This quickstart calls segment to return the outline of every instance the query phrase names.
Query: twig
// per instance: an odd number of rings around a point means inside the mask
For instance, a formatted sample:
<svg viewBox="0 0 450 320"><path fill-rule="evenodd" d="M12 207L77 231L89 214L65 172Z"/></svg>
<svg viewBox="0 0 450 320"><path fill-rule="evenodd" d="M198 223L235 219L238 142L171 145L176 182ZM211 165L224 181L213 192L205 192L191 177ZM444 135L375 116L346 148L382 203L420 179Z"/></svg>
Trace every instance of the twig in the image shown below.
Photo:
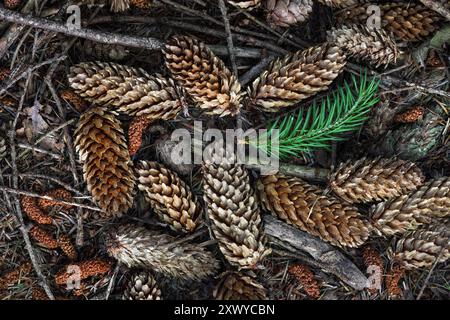
<svg viewBox="0 0 450 320"><path fill-rule="evenodd" d="M445 9L445 4L442 4L435 0L420 0L424 5L440 14L448 20L450 20L450 10L446 8Z"/></svg>
<svg viewBox="0 0 450 320"><path fill-rule="evenodd" d="M54 201L56 201L62 204L78 207L94 211L100 212L102 210L97 207L77 203L63 200L44 195L40 195L40 194L28 191L20 190L7 187L3 186L0 186L0 191L8 192L8 193L16 195L23 195L31 197L39 198Z"/></svg>
<svg viewBox="0 0 450 320"><path fill-rule="evenodd" d="M259 63L255 65L249 70L244 74L239 79L242 86L245 86L265 69L273 59L273 57L269 56L270 57L265 57L261 59Z"/></svg>
<svg viewBox="0 0 450 320"><path fill-rule="evenodd" d="M40 148L36 146L27 144L25 143L19 143L16 145L20 148L31 150L35 152L38 152L49 156L55 159L61 160L63 157L50 151Z"/></svg>
<svg viewBox="0 0 450 320"><path fill-rule="evenodd" d="M322 168L315 168L297 165L285 163L280 163L279 166L278 172L284 175L298 177L306 180L310 180L314 181L321 182L327 181L330 170ZM246 165L247 168L257 170L259 169L259 166L251 165Z"/></svg>
<svg viewBox="0 0 450 320"><path fill-rule="evenodd" d="M428 273L426 278L416 299L416 300L420 300L424 292L424 291L428 284L432 274L436 266L439 262L444 252L447 248L446 247L442 247L431 268Z"/></svg>
<svg viewBox="0 0 450 320"><path fill-rule="evenodd" d="M108 300L114 286L114 283L117 276L119 272L120 268L120 263L117 263L117 264L114 270L109 283L107 289L104 300Z"/></svg>
<svg viewBox="0 0 450 320"><path fill-rule="evenodd" d="M25 15L0 7L0 19L7 21L55 32L86 39L101 43L121 45L131 47L144 48L150 50L158 50L164 47L164 43L160 40L155 38L143 37L137 37L93 30L84 28L76 29L78 28L70 28L64 24L51 21L47 19L35 17L31 15Z"/></svg>
<svg viewBox="0 0 450 320"><path fill-rule="evenodd" d="M217 0L219 1L219 5L224 23L225 31L227 34L226 40L227 40L228 51L230 56L230 59L233 73L237 78L238 74L234 48L232 35L230 27L230 24L227 15L227 9L225 5L224 0Z"/></svg>

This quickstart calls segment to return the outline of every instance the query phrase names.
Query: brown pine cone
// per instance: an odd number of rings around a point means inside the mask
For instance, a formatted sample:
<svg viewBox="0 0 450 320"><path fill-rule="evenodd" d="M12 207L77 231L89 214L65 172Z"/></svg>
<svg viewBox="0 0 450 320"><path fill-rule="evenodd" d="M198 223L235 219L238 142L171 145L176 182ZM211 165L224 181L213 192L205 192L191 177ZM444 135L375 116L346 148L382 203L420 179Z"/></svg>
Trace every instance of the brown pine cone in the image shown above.
<svg viewBox="0 0 450 320"><path fill-rule="evenodd" d="M38 226L33 226L29 231L29 235L41 246L48 249L54 249L58 248L58 244L57 240L53 237L52 233Z"/></svg>
<svg viewBox="0 0 450 320"><path fill-rule="evenodd" d="M220 275L220 279L216 286L214 290L213 295L216 300L267 300L267 290L253 277L243 272L226 272Z"/></svg>
<svg viewBox="0 0 450 320"><path fill-rule="evenodd" d="M6 67L0 67L0 82L5 80L6 79L10 76L11 72L10 68Z"/></svg>
<svg viewBox="0 0 450 320"><path fill-rule="evenodd" d="M16 283L21 280L21 279L24 275L28 275L32 270L32 264L30 263L25 263L21 265L20 264L19 268L16 268L0 276L0 290L3 290Z"/></svg>
<svg viewBox="0 0 450 320"><path fill-rule="evenodd" d="M162 300L161 291L158 286L157 283L152 274L147 271L141 271L133 274L127 282L127 286L122 295L122 300Z"/></svg>
<svg viewBox="0 0 450 320"><path fill-rule="evenodd" d="M283 107L291 106L320 92L328 89L328 87L338 75L342 72L345 65L345 57L340 48L331 44L323 44L323 45L297 52L276 60L271 63L268 69L261 74L253 83L249 88L250 101L252 105L259 107L264 111L269 112L276 112L281 111Z"/></svg>
<svg viewBox="0 0 450 320"><path fill-rule="evenodd" d="M68 204L64 204L57 200L50 200L42 198L39 198L38 203L38 205L41 209L46 210L50 210L54 207L60 207L66 210L70 210L73 206ZM66 201L70 201L72 200L72 196L71 192L68 191L63 188L58 188L45 192L44 195L52 198Z"/></svg>
<svg viewBox="0 0 450 320"><path fill-rule="evenodd" d="M184 104L182 100L183 95L181 89L174 84L172 80L166 79L159 75L152 76L142 69L134 68L116 63L88 62L72 66L68 77L70 85L80 96L95 104L110 107L119 112L132 116L146 116L150 119L155 119L170 120L175 118L181 110Z"/></svg>
<svg viewBox="0 0 450 320"><path fill-rule="evenodd" d="M2 96L4 97L0 97L0 104L1 104L5 106L11 106L9 107L17 106L18 103L17 102L15 99L9 96Z"/></svg>
<svg viewBox="0 0 450 320"><path fill-rule="evenodd" d="M399 123L412 123L416 122L422 118L425 112L425 109L421 106L416 106L402 113L395 116L394 121L394 122Z"/></svg>
<svg viewBox="0 0 450 320"><path fill-rule="evenodd" d="M169 235L155 231L148 230L142 227L131 225L122 225L109 233L106 243L108 254L130 268L150 268L156 272L164 274L168 276L185 280L202 280L210 277L218 270L219 264L215 257L212 254L199 244L188 243L182 239L177 239Z"/></svg>
<svg viewBox="0 0 450 320"><path fill-rule="evenodd" d="M366 266L368 274L373 277L376 276L375 280L380 280L379 284L381 284L381 280L384 273L384 265L379 252L375 248L371 246L366 246L363 250L363 257L364 265ZM369 287L369 291L372 295L378 292L380 288L378 288L374 287ZM377 284L376 282L372 284Z"/></svg>
<svg viewBox="0 0 450 320"><path fill-rule="evenodd" d="M372 3L357 4L337 13L337 18L339 22L349 24L366 24L372 13L367 11L369 6L376 6L380 8L381 20L381 26L386 30L393 33L397 39L404 41L418 41L432 34L437 30L440 19L439 15L430 9L419 3L401 2L391 2L382 4Z"/></svg>
<svg viewBox="0 0 450 320"><path fill-rule="evenodd" d="M450 258L450 223L447 221L436 221L436 223L422 227L410 233L404 235L403 238L399 239L395 245L393 251L392 259L397 262L398 262L408 270L416 268L430 268L436 261L440 254L439 263L444 262Z"/></svg>
<svg viewBox="0 0 450 320"><path fill-rule="evenodd" d="M67 285L68 281L78 275L80 281L94 276L101 275L105 274L109 272L111 268L111 264L107 261L96 259L91 259L89 260L85 260L77 263L73 262L61 268L59 272L55 276L55 284L62 286ZM79 269L75 268L78 267Z"/></svg>
<svg viewBox="0 0 450 320"><path fill-rule="evenodd" d="M267 19L269 23L276 26L285 27L289 27L289 26L304 22L308 19L310 14L313 10L313 0L268 0L266 3L266 8L268 11Z"/></svg>
<svg viewBox="0 0 450 320"><path fill-rule="evenodd" d="M395 42L384 30L370 29L364 26L343 26L338 29L333 29L328 34L327 40L336 44L350 57L353 57L361 61L367 62L378 67L381 65L386 66L391 63L396 63L397 59L400 54L400 51Z"/></svg>
<svg viewBox="0 0 450 320"><path fill-rule="evenodd" d="M27 196L23 196L21 199L21 205L22 209L27 216L32 220L40 224L47 225L48 225L52 224L53 220L53 219L42 210L38 206L36 198L31 197Z"/></svg>
<svg viewBox="0 0 450 320"><path fill-rule="evenodd" d="M12 10L16 9L20 7L22 3L22 0L4 0L4 7L8 9Z"/></svg>
<svg viewBox="0 0 450 320"><path fill-rule="evenodd" d="M195 39L185 36L177 36L172 38L167 42L164 54L167 68L171 71L172 77L189 93L202 109L205 109L207 113L221 116L234 115L240 111L242 94L240 84L238 80L225 65L223 61L219 58L203 43Z"/></svg>
<svg viewBox="0 0 450 320"><path fill-rule="evenodd" d="M130 124L128 131L128 148L130 156L134 156L140 148L142 144L142 140L144 132L148 128L152 121L151 119L144 115L144 116L135 117Z"/></svg>
<svg viewBox="0 0 450 320"><path fill-rule="evenodd" d="M116 12L122 12L130 8L130 0L109 0L110 8L111 11Z"/></svg>
<svg viewBox="0 0 450 320"><path fill-rule="evenodd" d="M261 0L227 0L227 2L239 8L247 10L252 10L259 7L261 3Z"/></svg>
<svg viewBox="0 0 450 320"><path fill-rule="evenodd" d="M155 162L147 161L141 161L138 165L136 169L138 177L138 189L143 192L146 199L160 219L170 225L174 230L188 232L193 232L198 225L201 215L201 209L197 202L195 197L190 188L185 182L181 180L177 173Z"/></svg>
<svg viewBox="0 0 450 320"><path fill-rule="evenodd" d="M236 157L227 153L225 158L220 157L214 148L209 148L210 153L205 158L203 164L203 183L204 201L207 207L207 214L213 235L217 240L221 251L229 263L240 268L254 268L271 251L265 247L265 238L263 231L260 210L251 186L249 174L244 165L237 164Z"/></svg>
<svg viewBox="0 0 450 320"><path fill-rule="evenodd" d="M62 250L65 255L71 260L77 260L77 252L69 237L65 234L62 233L58 236L57 241L58 247Z"/></svg>
<svg viewBox="0 0 450 320"><path fill-rule="evenodd" d="M298 265L293 265L289 267L289 273L294 276L297 280L303 287L304 291L306 292L308 296L314 299L318 299L320 296L320 290L317 281L314 277L314 275L310 269L306 265L296 264Z"/></svg>
<svg viewBox="0 0 450 320"><path fill-rule="evenodd" d="M394 158L381 158L371 159L363 158L356 161L348 161L339 165L337 169L332 172L329 184L334 193L343 199L351 203L361 203L386 200L392 198L405 194L416 189L422 185L425 179L420 169L414 163Z"/></svg>
<svg viewBox="0 0 450 320"><path fill-rule="evenodd" d="M295 225L300 229L324 240L336 246L343 247L357 247L361 245L368 239L371 229L370 225L354 207L341 201L337 198L323 195L323 191L318 188L307 183L298 178L278 175L261 177L257 184L260 198L265 209L285 222Z"/></svg>
<svg viewBox="0 0 450 320"><path fill-rule="evenodd" d="M423 224L431 223L433 219L449 217L450 211L450 178L444 177L437 179L431 180L413 192L407 195L403 195L373 206L371 209L371 218L373 226L382 234L390 236L399 233L404 233L409 230L413 230Z"/></svg>
<svg viewBox="0 0 450 320"><path fill-rule="evenodd" d="M75 109L80 112L84 112L88 107L88 105L86 101L71 89L66 89L59 92L61 98L68 102Z"/></svg>
<svg viewBox="0 0 450 320"><path fill-rule="evenodd" d="M147 9L151 8L153 4L153 0L130 0L130 4L133 8L134 7L141 9Z"/></svg>
<svg viewBox="0 0 450 320"><path fill-rule="evenodd" d="M102 209L104 216L119 216L127 211L132 206L135 181L130 157L121 125L120 121L116 118L115 113L111 112L99 107L94 107L82 115L78 123L78 126L75 132L75 144L80 160L83 164L84 178L95 202Z"/></svg>
<svg viewBox="0 0 450 320"><path fill-rule="evenodd" d="M399 285L399 281L402 279L405 274L405 268L400 265L396 265L387 273L385 281L387 291L389 296L393 298L397 298L402 296L403 292Z"/></svg>
<svg viewBox="0 0 450 320"><path fill-rule="evenodd" d="M32 300L50 300L50 299L46 293L43 289L38 287L34 287L32 290Z"/></svg>
<svg viewBox="0 0 450 320"><path fill-rule="evenodd" d="M319 0L317 1L325 5L335 8L342 8L349 7L353 5L358 4L359 1L357 0Z"/></svg>

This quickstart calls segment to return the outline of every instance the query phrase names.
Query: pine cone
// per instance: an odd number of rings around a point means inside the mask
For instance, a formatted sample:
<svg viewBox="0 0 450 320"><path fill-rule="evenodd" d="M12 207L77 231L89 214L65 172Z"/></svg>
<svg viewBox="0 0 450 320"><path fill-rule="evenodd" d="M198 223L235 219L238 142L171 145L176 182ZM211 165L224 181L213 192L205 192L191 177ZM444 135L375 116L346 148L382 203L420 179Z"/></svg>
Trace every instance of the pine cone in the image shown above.
<svg viewBox="0 0 450 320"><path fill-rule="evenodd" d="M198 225L201 214L201 210L189 186L183 181L179 177L177 173L155 162L147 161L141 161L136 169L138 177L138 189L144 193L146 199L160 219L168 224L175 230L187 232L193 232Z"/></svg>
<svg viewBox="0 0 450 320"><path fill-rule="evenodd" d="M318 299L320 296L320 290L317 281L314 277L314 275L308 267L304 265L296 264L298 265L293 265L289 267L289 273L292 274L303 287L304 291L306 292L308 296L314 299Z"/></svg>
<svg viewBox="0 0 450 320"><path fill-rule="evenodd" d="M132 121L129 126L128 133L128 148L129 152L132 157L137 153L140 148L142 144L142 139L144 133L151 123L153 121L145 115L143 116L135 117Z"/></svg>
<svg viewBox="0 0 450 320"><path fill-rule="evenodd" d="M133 274L127 283L127 287L123 293L122 300L162 300L161 291L158 286L152 274L146 271L142 271Z"/></svg>
<svg viewBox="0 0 450 320"><path fill-rule="evenodd" d="M22 3L22 0L4 0L4 7L8 9L12 10L16 9L20 7Z"/></svg>
<svg viewBox="0 0 450 320"><path fill-rule="evenodd" d="M44 210L50 210L54 207L59 207L64 209L67 210L71 209L73 206L68 204L64 204L59 201L55 200L50 200L42 198L39 198L38 203L37 203L40 208ZM71 192L68 191L63 188L58 188L46 192L43 196L48 196L52 198L66 201L70 201L72 200L72 196Z"/></svg>
<svg viewBox="0 0 450 320"><path fill-rule="evenodd" d="M296 226L300 229L324 240L336 246L353 247L357 247L363 244L369 236L371 229L369 224L358 212L356 208L348 204L342 202L338 199L332 196L327 196L323 195L323 191L314 186L310 185L298 178L275 175L262 177L258 182L258 189L262 204L268 211L282 220Z"/></svg>
<svg viewBox="0 0 450 320"><path fill-rule="evenodd" d="M403 294L402 290L399 285L399 282L403 277L405 273L405 269L404 267L399 265L395 265L388 273L385 280L386 285L386 289L388 293L389 296L395 298L401 297Z"/></svg>
<svg viewBox="0 0 450 320"><path fill-rule="evenodd" d="M181 89L176 86L171 79L166 79L159 75L152 76L142 69L134 68L114 63L89 62L79 64L71 67L68 79L71 86L77 94L89 101L96 104L111 107L117 111L132 116L141 116L146 115L150 119L158 119L167 120L174 119L178 114L183 106Z"/></svg>
<svg viewBox="0 0 450 320"><path fill-rule="evenodd" d="M340 49L336 46L329 44L323 44L323 45L297 52L276 60L270 64L269 68L258 77L249 88L249 94L252 104L259 107L264 111L269 112L275 112L280 111L282 107L286 107L291 106L320 92L328 89L328 87L333 81L343 70L345 63L345 57Z"/></svg>
<svg viewBox="0 0 450 320"><path fill-rule="evenodd" d="M88 107L88 106L87 102L72 90L71 89L68 89L60 91L60 97L66 101L74 108L78 111L80 112L84 112Z"/></svg>
<svg viewBox="0 0 450 320"><path fill-rule="evenodd" d="M414 107L402 113L395 116L394 121L394 122L399 123L413 123L421 119L422 119L423 116L425 112L425 109L421 106L414 106Z"/></svg>
<svg viewBox="0 0 450 320"><path fill-rule="evenodd" d="M15 284L16 283L21 280L21 279L24 275L28 275L32 270L32 266L31 263L27 263L20 265L20 267L12 270L3 275L0 276L0 290L6 289L10 286Z"/></svg>
<svg viewBox="0 0 450 320"><path fill-rule="evenodd" d="M260 6L261 2L261 0L227 0L227 2L239 8L248 10L252 10Z"/></svg>
<svg viewBox="0 0 450 320"><path fill-rule="evenodd" d="M226 158L222 158L212 149L208 149L211 153L204 159L203 168L203 182L204 200L207 206L207 213L211 226L212 233L217 240L221 251L230 264L243 268L254 268L270 251L265 246L265 238L263 231L260 211L251 187L249 174L243 165L238 164L234 155L226 154Z"/></svg>
<svg viewBox="0 0 450 320"><path fill-rule="evenodd" d="M7 156L7 149L6 140L2 137L0 137L0 161Z"/></svg>
<svg viewBox="0 0 450 320"><path fill-rule="evenodd" d="M219 58L203 43L195 39L184 36L180 36L171 38L167 43L165 51L166 66L171 72L172 76L193 98L198 103L201 108L206 110L208 114L212 114L221 116L234 115L238 113L241 106L241 100L242 96L240 83L237 79L225 65L223 61Z"/></svg>
<svg viewBox="0 0 450 320"><path fill-rule="evenodd" d="M434 218L444 218L450 216L450 178L445 177L437 179L431 180L413 192L407 195L403 195L373 206L371 210L371 218L373 222L373 226L382 233L389 236L399 233L404 233L409 230L412 230L423 224L431 223Z"/></svg>
<svg viewBox="0 0 450 320"><path fill-rule="evenodd" d="M38 207L36 198L31 197L27 196L23 196L21 199L21 205L22 209L27 216L32 220L40 224L44 225L48 225L52 224L53 220L53 219Z"/></svg>
<svg viewBox="0 0 450 320"><path fill-rule="evenodd" d="M214 290L213 295L216 300L267 300L267 290L251 276L245 273L241 272L224 272L220 277L220 279L216 286Z"/></svg>
<svg viewBox="0 0 450 320"><path fill-rule="evenodd" d="M372 13L367 11L369 6L376 6L380 8L381 20L381 24L384 29L394 34L396 38L405 41L418 41L432 34L437 29L440 18L438 14L421 4L406 2L392 2L383 4L371 3L359 4L350 7L337 13L337 20L342 23L366 24Z"/></svg>
<svg viewBox="0 0 450 320"><path fill-rule="evenodd" d="M383 158L371 159L363 158L354 162L349 161L340 164L336 170L330 175L330 186L334 193L343 199L351 203L359 203L385 200L396 197L414 190L423 184L425 178L420 169L413 163L393 158Z"/></svg>
<svg viewBox="0 0 450 320"><path fill-rule="evenodd" d="M76 138L75 143L80 159L83 164L84 179L86 180L88 190L91 192L94 200L102 210L106 216L119 216L130 208L133 202L134 176L130 157L120 123L113 112L108 111L99 107L96 107L89 110L81 116L75 134Z"/></svg>
<svg viewBox="0 0 450 320"><path fill-rule="evenodd" d="M6 106L12 107L17 106L17 101L13 98L9 96L2 96L4 97L0 97L0 104Z"/></svg>
<svg viewBox="0 0 450 320"><path fill-rule="evenodd" d="M69 237L65 234L62 233L58 236L57 241L58 247L62 250L65 255L71 260L77 260L77 252Z"/></svg>
<svg viewBox="0 0 450 320"><path fill-rule="evenodd" d="M32 300L50 300L50 299L46 293L43 289L38 287L34 287L32 290Z"/></svg>
<svg viewBox="0 0 450 320"><path fill-rule="evenodd" d="M215 273L219 266L218 262L212 254L200 245L184 242L169 235L155 231L151 231L144 228L132 225L123 225L110 233L106 243L108 254L130 268L150 268L159 273L186 280L202 280L211 276Z"/></svg>
<svg viewBox="0 0 450 320"><path fill-rule="evenodd" d="M56 240L50 232L38 226L33 226L29 231L29 235L41 246L48 249L54 249L58 248L58 244Z"/></svg>
<svg viewBox="0 0 450 320"><path fill-rule="evenodd" d="M437 223L420 228L413 232L405 235L404 237L397 241L393 251L393 259L399 262L407 269L421 268L425 267L428 268L433 265L441 252L442 252L438 262L443 262L450 258L450 225L448 222L438 221Z"/></svg>
<svg viewBox="0 0 450 320"><path fill-rule="evenodd" d="M0 67L0 82L4 81L6 79L10 76L11 72L10 68L6 67Z"/></svg>
<svg viewBox="0 0 450 320"><path fill-rule="evenodd" d="M343 8L352 6L359 3L357 2L360 0L319 0L317 1L325 5L335 8Z"/></svg>
<svg viewBox="0 0 450 320"><path fill-rule="evenodd" d="M55 284L62 286L67 285L68 281L73 278L75 274L79 276L79 280L84 280L91 277L105 274L109 272L111 268L111 264L107 261L96 259L89 260L85 260L77 263L72 262L61 269L55 276ZM78 267L79 269L75 268Z"/></svg>
<svg viewBox="0 0 450 320"><path fill-rule="evenodd" d="M342 26L341 28L332 30L328 35L327 40L336 44L348 55L362 61L366 61L375 66L378 67L382 65L386 66L391 63L395 63L400 53L400 51L395 42L384 30L370 29L364 26Z"/></svg>
<svg viewBox="0 0 450 320"><path fill-rule="evenodd" d="M142 9L147 9L151 8L153 4L153 0L130 0L130 5L137 8Z"/></svg>
<svg viewBox="0 0 450 320"><path fill-rule="evenodd" d="M109 0L110 4L110 10L114 12L122 12L128 9L129 9L130 4L130 0Z"/></svg>
<svg viewBox="0 0 450 320"><path fill-rule="evenodd" d="M313 0L267 0L266 7L268 11L268 15L267 18L268 22L274 25L282 27L289 27L289 26L304 22L308 19L310 14L313 10Z"/></svg>

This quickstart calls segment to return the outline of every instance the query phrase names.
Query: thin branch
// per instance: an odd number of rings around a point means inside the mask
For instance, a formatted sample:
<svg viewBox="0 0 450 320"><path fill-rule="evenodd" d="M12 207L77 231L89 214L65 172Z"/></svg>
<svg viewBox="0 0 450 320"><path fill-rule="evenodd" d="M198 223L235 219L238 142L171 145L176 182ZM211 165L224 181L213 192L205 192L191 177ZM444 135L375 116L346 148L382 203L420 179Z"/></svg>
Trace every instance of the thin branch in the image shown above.
<svg viewBox="0 0 450 320"><path fill-rule="evenodd" d="M229 20L227 16L227 9L225 5L224 0L217 0L219 1L219 5L223 19L224 23L225 31L227 34L226 40L227 40L228 51L230 56L230 59L233 73L237 78L238 74L235 53L234 48L232 34L231 32Z"/></svg>

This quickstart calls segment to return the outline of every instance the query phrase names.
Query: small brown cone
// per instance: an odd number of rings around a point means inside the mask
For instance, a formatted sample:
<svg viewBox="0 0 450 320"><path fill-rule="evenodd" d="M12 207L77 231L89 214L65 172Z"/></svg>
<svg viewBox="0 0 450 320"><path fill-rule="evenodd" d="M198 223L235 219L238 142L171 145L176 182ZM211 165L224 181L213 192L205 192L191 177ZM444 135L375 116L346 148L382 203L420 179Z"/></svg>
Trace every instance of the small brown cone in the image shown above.
<svg viewBox="0 0 450 320"><path fill-rule="evenodd" d="M154 0L130 0L130 4L133 8L134 7L141 9L148 9L152 7L153 1Z"/></svg>
<svg viewBox="0 0 450 320"><path fill-rule="evenodd" d="M402 279L405 273L405 269L403 266L399 265L395 265L395 266L391 268L391 270L387 273L385 281L386 287L388 294L391 298L398 298L402 296L403 292L399 285L400 280Z"/></svg>
<svg viewBox="0 0 450 320"><path fill-rule="evenodd" d="M63 252L70 260L77 260L77 252L69 237L65 234L61 233L58 237L57 240L58 246Z"/></svg>
<svg viewBox="0 0 450 320"><path fill-rule="evenodd" d="M329 184L334 193L343 199L351 203L362 203L385 200L405 194L416 189L422 185L425 179L420 169L414 163L394 158L381 158L371 159L363 158L356 161L348 161L339 165L337 169L332 172Z"/></svg>
<svg viewBox="0 0 450 320"><path fill-rule="evenodd" d="M76 138L75 141L76 149L83 164L83 171L88 190L91 192L94 200L102 210L105 216L119 216L128 211L133 202L135 180L131 160L121 125L120 121L116 117L114 113L99 107L95 107L90 109L80 117L75 134Z"/></svg>
<svg viewBox="0 0 450 320"><path fill-rule="evenodd" d="M37 204L37 202L36 198L31 197L27 196L23 196L21 199L21 206L24 213L32 220L40 224L44 225L48 225L52 224L53 220L52 217L47 214L42 210L41 210Z"/></svg>
<svg viewBox="0 0 450 320"><path fill-rule="evenodd" d="M84 112L88 107L88 105L86 101L71 89L68 89L60 91L60 97L66 101L74 108L78 111L80 112Z"/></svg>
<svg viewBox="0 0 450 320"><path fill-rule="evenodd" d="M128 280L126 288L123 293L122 300L162 300L161 291L158 286L156 281L152 274L147 271L140 271L142 272L137 272L131 275L130 279Z"/></svg>
<svg viewBox="0 0 450 320"><path fill-rule="evenodd" d="M32 300L50 300L50 299L46 293L43 289L38 287L34 287L32 290Z"/></svg>
<svg viewBox="0 0 450 320"><path fill-rule="evenodd" d="M38 226L33 226L29 231L29 235L41 246L48 249L54 249L58 248L58 244L57 241L50 232Z"/></svg>
<svg viewBox="0 0 450 320"><path fill-rule="evenodd" d="M22 3L22 0L4 0L4 4L5 8L12 10L16 9L20 7Z"/></svg>
<svg viewBox="0 0 450 320"><path fill-rule="evenodd" d="M401 2L389 2L380 4L368 3L356 4L337 13L337 18L339 22L349 24L365 24L370 21L373 12L367 7L375 5L380 9L381 27L394 34L397 39L404 41L420 41L426 37L431 36L438 27L438 23L441 19L437 13L419 3Z"/></svg>
<svg viewBox="0 0 450 320"><path fill-rule="evenodd" d="M404 233L409 230L413 230L423 224L428 224L437 218L444 218L450 216L450 178L444 177L429 181L416 190L409 194L400 196L374 206L371 209L371 218L373 226L381 233L389 236Z"/></svg>
<svg viewBox="0 0 450 320"><path fill-rule="evenodd" d="M11 72L10 68L6 67L0 67L0 82L5 80L10 76Z"/></svg>
<svg viewBox="0 0 450 320"><path fill-rule="evenodd" d="M267 18L268 22L274 25L282 27L287 27L298 24L304 22L308 19L310 14L313 10L313 0L268 0L266 3L266 8L268 12Z"/></svg>
<svg viewBox="0 0 450 320"><path fill-rule="evenodd" d="M170 225L174 230L188 232L193 232L198 225L201 215L201 209L195 197L190 188L185 182L181 180L177 173L155 162L147 161L141 161L136 169L138 177L138 189L143 192L146 199L160 219Z"/></svg>
<svg viewBox="0 0 450 320"><path fill-rule="evenodd" d="M142 140L144 132L148 128L152 121L151 119L144 115L144 116L135 117L130 124L128 131L128 148L131 158L137 153L140 148L142 144Z"/></svg>
<svg viewBox="0 0 450 320"><path fill-rule="evenodd" d="M131 225L123 225L109 232L106 244L108 254L130 268L149 268L156 272L172 277L184 280L194 280L198 281L206 279L213 275L218 270L219 264L215 257L201 245L186 242L164 233L148 230L142 227Z"/></svg>
<svg viewBox="0 0 450 320"><path fill-rule="evenodd" d="M260 177L257 186L261 201L264 208L278 218L297 227L302 230L320 238L336 246L345 247L359 247L368 239L371 229L370 225L354 207L341 201L337 198L323 195L323 191L316 187L305 182L298 178L278 175Z"/></svg>
<svg viewBox="0 0 450 320"><path fill-rule="evenodd" d="M247 10L252 10L259 7L261 4L261 0L227 0L227 2L239 8Z"/></svg>
<svg viewBox="0 0 450 320"><path fill-rule="evenodd" d="M13 285L21 280L23 276L29 274L32 270L32 264L30 263L24 263L18 268L16 268L0 276L0 290L2 290L6 289L10 286Z"/></svg>
<svg viewBox="0 0 450 320"><path fill-rule="evenodd" d="M365 246L363 249L363 258L364 264L367 269L367 274L372 277L369 277L374 279L374 282L370 284L375 286L369 286L369 291L372 295L380 291L375 285L380 284L384 273L384 265L379 252L375 248L371 246Z"/></svg>
<svg viewBox="0 0 450 320"><path fill-rule="evenodd" d="M289 267L289 273L294 276L297 280L303 287L304 291L306 292L308 296L314 299L318 299L320 296L320 290L317 281L314 277L314 275L308 267L304 265L298 264L297 265L293 265Z"/></svg>
<svg viewBox="0 0 450 320"><path fill-rule="evenodd" d="M243 272L224 272L220 277L220 279L216 286L214 290L213 295L216 300L267 300L267 290L253 277Z"/></svg>
<svg viewBox="0 0 450 320"><path fill-rule="evenodd" d="M46 210L50 210L54 207L60 207L66 210L70 210L73 206L68 204L61 203L60 201L56 200L50 200L42 198L39 198L38 203L38 205L41 209ZM70 201L72 200L72 196L71 192L68 191L63 188L58 188L45 192L44 195L52 198L61 200L66 201Z"/></svg>
<svg viewBox="0 0 450 320"><path fill-rule="evenodd" d="M345 65L345 56L340 48L331 44L325 44L302 51L299 51L293 54L289 54L283 58L278 59L271 63L268 69L261 74L252 84L249 88L249 95L251 104L260 108L266 112L276 112L281 111L284 107L288 107L296 104L301 101L313 96L319 92L326 90L336 77L342 72Z"/></svg>
<svg viewBox="0 0 450 320"><path fill-rule="evenodd" d="M394 121L394 122L399 123L404 123L402 124L408 123L412 123L416 122L422 118L425 112L425 109L421 106L416 106L402 113L395 116Z"/></svg>
<svg viewBox="0 0 450 320"><path fill-rule="evenodd" d="M381 65L386 66L397 61L400 51L395 42L384 30L370 29L364 26L342 26L341 28L331 30L328 34L327 41L335 43L345 52L347 56L356 58L358 60L367 62L377 67Z"/></svg>
<svg viewBox="0 0 450 320"><path fill-rule="evenodd" d="M60 269L60 270L55 276L55 282L57 285L64 286L72 279L75 273L79 276L79 280L84 280L93 276L101 275L105 274L109 272L111 268L111 264L107 261L96 259L91 259L78 262L72 262Z"/></svg>
<svg viewBox="0 0 450 320"><path fill-rule="evenodd" d="M230 115L234 116L238 113L241 107L241 100L242 96L240 84L238 80L225 65L223 61L219 58L203 43L195 39L185 36L177 36L172 38L167 42L164 54L167 67L178 84L186 90L199 105L203 109L209 114L223 116Z"/></svg>

